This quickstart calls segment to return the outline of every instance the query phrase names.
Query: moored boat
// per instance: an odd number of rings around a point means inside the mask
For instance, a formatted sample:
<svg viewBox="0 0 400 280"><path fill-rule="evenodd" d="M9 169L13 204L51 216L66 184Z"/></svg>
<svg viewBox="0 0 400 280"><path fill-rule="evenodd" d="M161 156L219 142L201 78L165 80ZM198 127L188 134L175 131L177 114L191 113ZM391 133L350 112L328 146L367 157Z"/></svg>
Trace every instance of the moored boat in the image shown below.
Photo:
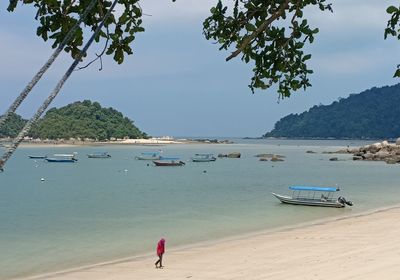
<svg viewBox="0 0 400 280"><path fill-rule="evenodd" d="M333 207L338 208L342 208L347 205L351 206L353 205L351 201L347 201L344 197L340 196L336 198L334 194L341 189L334 187L325 187L303 186L290 186L289 189L292 190L292 196L273 193L272 194L283 203L289 204L310 206Z"/></svg>
<svg viewBox="0 0 400 280"><path fill-rule="evenodd" d="M185 162L182 161L178 158L167 158L163 157L159 160L154 160L153 163L157 166L181 166L185 165Z"/></svg>
<svg viewBox="0 0 400 280"><path fill-rule="evenodd" d="M87 154L87 157L90 158L99 158L97 159L111 158L111 155L106 152L98 152L100 153Z"/></svg>
<svg viewBox="0 0 400 280"><path fill-rule="evenodd" d="M213 156L213 154L195 154L195 156L190 159L194 162L207 162L216 161L216 157Z"/></svg>
<svg viewBox="0 0 400 280"><path fill-rule="evenodd" d="M39 156L33 155L29 155L28 158L33 159L43 159L47 158L47 155L41 156L37 155Z"/></svg>
<svg viewBox="0 0 400 280"><path fill-rule="evenodd" d="M44 159L48 162L55 162L66 163L73 162L71 163L78 161L76 158L70 158L64 157L66 158L59 157L61 158L46 158Z"/></svg>
<svg viewBox="0 0 400 280"><path fill-rule="evenodd" d="M66 163L75 162L79 160L75 157L77 153L73 153L75 154L54 154L53 157L47 157L44 159L48 162L53 162Z"/></svg>
<svg viewBox="0 0 400 280"><path fill-rule="evenodd" d="M140 160L157 160L161 159L161 152L159 151L157 152L144 152L140 154L141 155L135 157L135 159Z"/></svg>

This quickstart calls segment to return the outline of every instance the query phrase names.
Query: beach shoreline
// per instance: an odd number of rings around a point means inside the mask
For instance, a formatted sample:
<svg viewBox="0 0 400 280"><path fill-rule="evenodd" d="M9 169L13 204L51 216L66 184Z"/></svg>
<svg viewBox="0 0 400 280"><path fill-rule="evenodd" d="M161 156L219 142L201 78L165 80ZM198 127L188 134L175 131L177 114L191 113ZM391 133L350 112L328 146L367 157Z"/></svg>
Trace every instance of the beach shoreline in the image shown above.
<svg viewBox="0 0 400 280"><path fill-rule="evenodd" d="M400 204L355 214L312 221L295 225L270 229L193 244L185 245L167 249L165 260L166 267L162 273L154 269L153 263L155 259L154 253L150 253L121 259L23 278L17 278L22 280L55 279L61 280L80 279L109 279L111 273L114 279L181 279L186 278L209 279L348 279L348 272L342 271L337 265L351 266L349 262L360 262L356 259L379 254L380 258L369 261L368 268L356 267L353 279L377 279L377 275L381 276L382 266L389 266L386 279L398 279L390 277L400 273L400 268L392 267L392 262L386 255L395 254L400 257L398 253L400 248L399 241L400 222L395 218L400 212ZM298 259L307 259L313 266L311 271L322 271L324 275L302 275L301 271L306 268L297 264ZM230 269L225 260L232 260L236 263L234 269ZM200 270L205 264L214 268L212 272ZM269 264L273 260L277 261L280 266L275 268ZM287 258L287 272L283 264ZM395 245L393 249L389 246L392 240ZM360 240L363 246L356 247ZM386 238L375 238L383 234ZM265 264L265 271L259 269ZM306 240L305 244L301 244L301 240ZM341 257L346 262L342 264ZM355 235L360 238L354 240ZM254 256L254 264L251 260ZM338 240L343 242L337 244Z"/></svg>
<svg viewBox="0 0 400 280"><path fill-rule="evenodd" d="M163 138L151 138L149 139L121 139L110 141L91 141L69 140L43 140L39 141L35 140L25 140L19 145L22 147L59 147L96 146L108 146L112 145L131 146L161 146L168 145L191 144L231 144L232 142L228 140L206 139L185 139ZM11 143L11 139L0 139L0 143L5 146L7 146Z"/></svg>

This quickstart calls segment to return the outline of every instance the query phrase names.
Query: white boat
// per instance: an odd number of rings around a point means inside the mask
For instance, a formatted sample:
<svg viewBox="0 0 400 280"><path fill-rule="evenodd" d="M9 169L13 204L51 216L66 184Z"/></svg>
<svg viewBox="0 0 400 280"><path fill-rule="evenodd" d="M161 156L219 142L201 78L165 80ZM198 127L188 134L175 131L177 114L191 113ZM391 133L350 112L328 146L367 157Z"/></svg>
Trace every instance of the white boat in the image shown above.
<svg viewBox="0 0 400 280"><path fill-rule="evenodd" d="M59 162L63 163L68 162L77 162L78 160L76 157L77 153L75 152L72 154L54 154L53 157L49 157L43 158L48 162Z"/></svg>
<svg viewBox="0 0 400 280"><path fill-rule="evenodd" d="M292 195L283 195L272 193L272 194L283 203L289 204L310 206L333 207L338 208L342 208L347 205L351 206L353 205L351 201L347 201L344 197L340 196L336 197L333 195L341 189L334 187L325 187L303 186L290 186L289 189L292 190Z"/></svg>
<svg viewBox="0 0 400 280"><path fill-rule="evenodd" d="M141 155L135 157L135 159L140 160L157 160L161 159L161 152L159 151L157 152L144 152L140 154Z"/></svg>
<svg viewBox="0 0 400 280"><path fill-rule="evenodd" d="M194 162L207 162L216 161L216 157L213 156L213 154L195 154L195 156L190 159Z"/></svg>

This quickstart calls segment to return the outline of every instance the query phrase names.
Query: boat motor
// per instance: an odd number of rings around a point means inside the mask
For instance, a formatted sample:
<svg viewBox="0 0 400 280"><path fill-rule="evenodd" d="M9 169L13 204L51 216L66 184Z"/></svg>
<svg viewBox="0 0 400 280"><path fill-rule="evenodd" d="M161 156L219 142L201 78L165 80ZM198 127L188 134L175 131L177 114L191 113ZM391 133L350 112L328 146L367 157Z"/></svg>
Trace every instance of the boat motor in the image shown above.
<svg viewBox="0 0 400 280"><path fill-rule="evenodd" d="M353 206L353 203L351 201L347 201L344 197L340 196L339 196L337 200L338 202L344 205L345 204L350 205L348 206Z"/></svg>

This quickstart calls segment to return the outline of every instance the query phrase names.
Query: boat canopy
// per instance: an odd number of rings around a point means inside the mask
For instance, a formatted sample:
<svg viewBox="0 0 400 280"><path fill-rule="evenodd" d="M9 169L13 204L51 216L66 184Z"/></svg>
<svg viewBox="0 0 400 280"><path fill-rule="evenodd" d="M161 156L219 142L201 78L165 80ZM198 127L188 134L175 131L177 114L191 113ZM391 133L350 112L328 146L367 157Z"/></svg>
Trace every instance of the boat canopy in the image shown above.
<svg viewBox="0 0 400 280"><path fill-rule="evenodd" d="M160 160L178 160L181 158L175 157L161 157Z"/></svg>
<svg viewBox="0 0 400 280"><path fill-rule="evenodd" d="M335 187L323 187L305 186L290 186L289 189L297 191L313 191L330 192L335 192L340 190L339 188Z"/></svg>

